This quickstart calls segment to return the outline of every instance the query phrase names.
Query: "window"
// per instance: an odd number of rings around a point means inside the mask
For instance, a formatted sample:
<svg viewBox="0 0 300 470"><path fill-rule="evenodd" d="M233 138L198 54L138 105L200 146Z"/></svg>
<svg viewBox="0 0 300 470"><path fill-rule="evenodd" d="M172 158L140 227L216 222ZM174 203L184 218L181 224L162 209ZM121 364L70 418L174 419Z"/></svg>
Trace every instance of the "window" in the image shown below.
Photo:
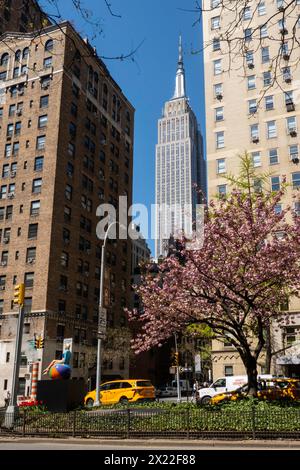
<svg viewBox="0 0 300 470"><path fill-rule="evenodd" d="M220 84L215 84L214 87L214 94L215 98L220 99L223 97L223 87L222 83L218 83Z"/></svg>
<svg viewBox="0 0 300 470"><path fill-rule="evenodd" d="M46 136L44 135L42 136L38 136L36 142L36 148L37 150L41 150L45 148L46 138Z"/></svg>
<svg viewBox="0 0 300 470"><path fill-rule="evenodd" d="M280 177L278 176L274 176L272 177L271 178L271 190L275 192L275 191L279 191L280 189Z"/></svg>
<svg viewBox="0 0 300 470"><path fill-rule="evenodd" d="M253 165L254 167L258 167L261 166L261 157L260 152L252 152L252 157Z"/></svg>
<svg viewBox="0 0 300 470"><path fill-rule="evenodd" d="M26 259L26 263L32 263L36 258L36 248L34 247L32 247L27 249Z"/></svg>
<svg viewBox="0 0 300 470"><path fill-rule="evenodd" d="M6 66L8 63L9 59L9 55L8 53L4 53L1 58L0 63L1 66Z"/></svg>
<svg viewBox="0 0 300 470"><path fill-rule="evenodd" d="M264 87L269 86L271 85L272 81L272 75L270 71L265 71L267 72L263 72L263 79Z"/></svg>
<svg viewBox="0 0 300 470"><path fill-rule="evenodd" d="M36 193L41 193L42 185L42 178L37 178L39 179L34 179L32 185L32 193L38 194Z"/></svg>
<svg viewBox="0 0 300 470"><path fill-rule="evenodd" d="M248 42L252 40L252 28L246 28L244 32L244 38L245 42Z"/></svg>
<svg viewBox="0 0 300 470"><path fill-rule="evenodd" d="M61 255L61 265L66 268L68 268L69 262L69 255L68 253L63 251Z"/></svg>
<svg viewBox="0 0 300 470"><path fill-rule="evenodd" d="M254 58L253 51L247 51L246 54L246 59L247 65L250 67L248 68L253 68L254 66Z"/></svg>
<svg viewBox="0 0 300 470"><path fill-rule="evenodd" d="M219 149L224 147L225 146L224 139L224 133L223 131L221 132L217 132L216 135L216 148Z"/></svg>
<svg viewBox="0 0 300 470"><path fill-rule="evenodd" d="M251 8L249 7L245 7L243 13L243 20L250 20L251 18Z"/></svg>
<svg viewBox="0 0 300 470"><path fill-rule="evenodd" d="M70 222L71 220L71 208L70 208L67 206L65 206L64 209L64 221L66 222Z"/></svg>
<svg viewBox="0 0 300 470"><path fill-rule="evenodd" d="M264 25L260 27L260 36L261 38L265 38L269 36L268 35L267 25Z"/></svg>
<svg viewBox="0 0 300 470"><path fill-rule="evenodd" d="M223 184L218 186L218 196L221 200L222 199L226 196L227 189L227 185L225 184Z"/></svg>
<svg viewBox="0 0 300 470"><path fill-rule="evenodd" d="M248 90L251 90L256 88L256 84L255 75L251 76L248 76L247 79Z"/></svg>
<svg viewBox="0 0 300 470"><path fill-rule="evenodd" d="M212 30L219 29L220 27L220 16L216 16L211 19L211 28Z"/></svg>
<svg viewBox="0 0 300 470"><path fill-rule="evenodd" d="M220 174L225 173L226 171L226 166L225 159L218 159L217 162L217 173Z"/></svg>
<svg viewBox="0 0 300 470"><path fill-rule="evenodd" d="M219 51L221 49L220 40L219 38L213 38L213 51Z"/></svg>
<svg viewBox="0 0 300 470"><path fill-rule="evenodd" d="M34 284L34 273L25 273L24 279L25 287L28 288L32 288Z"/></svg>
<svg viewBox="0 0 300 470"><path fill-rule="evenodd" d="M47 57L49 58L45 58L43 62L43 65L44 69L47 69L52 67L52 57Z"/></svg>
<svg viewBox="0 0 300 470"><path fill-rule="evenodd" d="M258 141L259 139L259 129L258 124L254 124L250 126L250 130L251 140L254 141Z"/></svg>
<svg viewBox="0 0 300 470"><path fill-rule="evenodd" d="M261 51L262 57L262 63L265 63L269 62L270 58L269 51L269 47L262 47Z"/></svg>
<svg viewBox="0 0 300 470"><path fill-rule="evenodd" d="M36 239L38 234L38 224L31 224L29 225L28 234L28 239Z"/></svg>
<svg viewBox="0 0 300 470"><path fill-rule="evenodd" d="M260 3L259 1L258 8L258 15L261 16L266 14L266 8L265 1L261 1Z"/></svg>
<svg viewBox="0 0 300 470"><path fill-rule="evenodd" d="M32 201L31 204L30 214L31 216L35 216L39 215L40 211L40 201Z"/></svg>
<svg viewBox="0 0 300 470"><path fill-rule="evenodd" d="M75 124L71 122L69 125L69 132L72 137L75 137L76 136L77 128Z"/></svg>
<svg viewBox="0 0 300 470"><path fill-rule="evenodd" d="M38 128L43 128L47 126L48 120L48 115L42 115L44 116L40 116L38 120Z"/></svg>
<svg viewBox="0 0 300 470"><path fill-rule="evenodd" d="M270 96L266 96L265 99L265 108L267 111L270 110L274 109L274 98L271 94Z"/></svg>
<svg viewBox="0 0 300 470"><path fill-rule="evenodd" d="M267 123L267 138L269 139L278 137L277 136L276 121L270 121L268 122Z"/></svg>
<svg viewBox="0 0 300 470"><path fill-rule="evenodd" d="M292 76L290 67L284 67L282 71L283 75L283 80L288 83L290 83L292 80Z"/></svg>
<svg viewBox="0 0 300 470"><path fill-rule="evenodd" d="M294 160L299 163L299 156L298 145L296 144L294 145L290 145L289 148L289 152L290 158L292 161Z"/></svg>
<svg viewBox="0 0 300 470"><path fill-rule="evenodd" d="M7 128L7 132L6 135L11 137L13 136L14 126L13 124L8 124Z"/></svg>
<svg viewBox="0 0 300 470"><path fill-rule="evenodd" d="M45 95L40 98L40 108L47 108L49 104L49 95Z"/></svg>
<svg viewBox="0 0 300 470"><path fill-rule="evenodd" d="M300 187L300 172L297 172L292 174L292 181L293 189L299 189Z"/></svg>
<svg viewBox="0 0 300 470"><path fill-rule="evenodd" d="M44 157L42 156L38 157L36 157L35 160L34 167L34 171L42 171L43 169L44 161Z"/></svg>
<svg viewBox="0 0 300 470"><path fill-rule="evenodd" d="M286 119L287 129L287 133L296 132L297 128L297 125L296 118L297 117L293 116Z"/></svg>
<svg viewBox="0 0 300 470"><path fill-rule="evenodd" d="M78 86L74 83L72 83L72 91L73 95L77 98L79 97L79 93L80 91Z"/></svg>
<svg viewBox="0 0 300 470"><path fill-rule="evenodd" d="M75 157L75 145L73 143L69 142L68 147L68 151L69 155L72 155L70 156Z"/></svg>
<svg viewBox="0 0 300 470"><path fill-rule="evenodd" d="M231 376L235 375L233 373L233 366L229 365L226 366L225 364L224 369L224 374L227 378L227 376Z"/></svg>
<svg viewBox="0 0 300 470"><path fill-rule="evenodd" d="M11 152L12 146L11 144L6 144L5 149L5 157L9 157L11 156Z"/></svg>
<svg viewBox="0 0 300 470"><path fill-rule="evenodd" d="M257 112L257 104L256 99L252 100L249 100L248 102L248 106L249 114L253 114Z"/></svg>
<svg viewBox="0 0 300 470"><path fill-rule="evenodd" d="M274 210L275 214L280 215L282 211L282 204L276 204L274 208Z"/></svg>
<svg viewBox="0 0 300 470"><path fill-rule="evenodd" d="M269 152L269 164L272 165L277 164L279 163L278 154L278 150L276 149L270 149Z"/></svg>
<svg viewBox="0 0 300 470"><path fill-rule="evenodd" d="M71 185L67 184L65 190L65 196L67 200L71 201L72 199L72 192L73 190Z"/></svg>
<svg viewBox="0 0 300 470"><path fill-rule="evenodd" d="M211 7L212 9L217 8L220 4L220 0L211 0Z"/></svg>
<svg viewBox="0 0 300 470"><path fill-rule="evenodd" d="M300 215L300 202L298 201L294 203L294 210L297 216L299 217ZM1 303L0 305L0 313L1 311Z"/></svg>
<svg viewBox="0 0 300 470"><path fill-rule="evenodd" d="M45 45L45 51L47 52L51 52L53 50L54 46L54 41L51 39L47 41Z"/></svg>
<svg viewBox="0 0 300 470"><path fill-rule="evenodd" d="M217 75L222 73L222 63L221 59L217 59L219 60L215 60L213 61L214 71L214 75Z"/></svg>
<svg viewBox="0 0 300 470"><path fill-rule="evenodd" d="M220 107L215 109L215 120L218 121L223 121L224 119L224 108L222 107Z"/></svg>

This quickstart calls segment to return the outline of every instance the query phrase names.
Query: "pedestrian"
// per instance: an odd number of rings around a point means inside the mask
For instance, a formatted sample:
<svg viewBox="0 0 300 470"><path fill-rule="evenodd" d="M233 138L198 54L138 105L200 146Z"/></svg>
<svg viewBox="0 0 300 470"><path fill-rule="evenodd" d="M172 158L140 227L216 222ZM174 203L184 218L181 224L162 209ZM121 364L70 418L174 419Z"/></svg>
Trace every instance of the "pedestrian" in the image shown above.
<svg viewBox="0 0 300 470"><path fill-rule="evenodd" d="M197 399L197 395L199 388L199 384L197 380L195 380L193 384L192 398L196 400Z"/></svg>

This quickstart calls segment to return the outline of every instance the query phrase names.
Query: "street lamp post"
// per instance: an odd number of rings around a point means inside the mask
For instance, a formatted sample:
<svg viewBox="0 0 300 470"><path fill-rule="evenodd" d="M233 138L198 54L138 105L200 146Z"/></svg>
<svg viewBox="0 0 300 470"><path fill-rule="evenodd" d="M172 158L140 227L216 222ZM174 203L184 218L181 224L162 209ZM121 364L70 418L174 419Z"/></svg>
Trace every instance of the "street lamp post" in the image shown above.
<svg viewBox="0 0 300 470"><path fill-rule="evenodd" d="M179 362L176 366L176 373L177 391L177 400L180 404L181 400L181 396L180 381L179 366ZM174 333L175 345L175 349L176 355L178 358L178 350L177 337L177 333Z"/></svg>
<svg viewBox="0 0 300 470"><path fill-rule="evenodd" d="M110 224L107 229L104 239L101 252L101 261L100 284L99 311L98 314L98 331L97 354L97 359L96 382L96 396L94 406L99 406L100 404L99 396L100 394L101 370L101 342L103 338L104 340L106 328L106 318L103 322L103 317L105 313L103 306L103 301L104 279L104 267L105 251L106 243L110 229L115 225L120 223L116 221ZM104 327L100 331L100 326ZM101 319L102 321L102 326L101 323Z"/></svg>

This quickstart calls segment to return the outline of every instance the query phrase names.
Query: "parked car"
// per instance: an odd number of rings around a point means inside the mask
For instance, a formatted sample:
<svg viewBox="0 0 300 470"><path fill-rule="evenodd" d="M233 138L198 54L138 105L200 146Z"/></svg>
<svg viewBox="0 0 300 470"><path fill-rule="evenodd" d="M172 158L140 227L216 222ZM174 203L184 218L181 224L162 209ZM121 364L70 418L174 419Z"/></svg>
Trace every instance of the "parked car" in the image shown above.
<svg viewBox="0 0 300 470"><path fill-rule="evenodd" d="M215 381L208 387L200 388L198 392L197 399L197 403L203 405L210 403L211 398L216 395L222 393L226 392L230 392L236 390L247 383L248 379L246 375L240 376L233 376L223 377L219 378ZM272 378L272 375L268 374L258 376L258 379L265 379Z"/></svg>
<svg viewBox="0 0 300 470"><path fill-rule="evenodd" d="M300 400L300 379L282 378L273 378L271 379L258 380L258 387L257 398L265 400L277 400L281 399ZM247 384L234 391L230 392L226 392L218 394L211 398L210 403L215 405L222 403L226 401L236 401L245 398L247 395Z"/></svg>
<svg viewBox="0 0 300 470"><path fill-rule="evenodd" d="M159 388L159 397L173 397L177 396L177 388L172 386L164 386Z"/></svg>
<svg viewBox="0 0 300 470"><path fill-rule="evenodd" d="M155 400L155 389L150 381L143 379L124 379L122 380L115 380L101 384L99 401L103 404L108 404L124 403L143 401L151 401ZM88 407L93 407L96 397L96 390L93 390L86 395L84 399L84 404Z"/></svg>

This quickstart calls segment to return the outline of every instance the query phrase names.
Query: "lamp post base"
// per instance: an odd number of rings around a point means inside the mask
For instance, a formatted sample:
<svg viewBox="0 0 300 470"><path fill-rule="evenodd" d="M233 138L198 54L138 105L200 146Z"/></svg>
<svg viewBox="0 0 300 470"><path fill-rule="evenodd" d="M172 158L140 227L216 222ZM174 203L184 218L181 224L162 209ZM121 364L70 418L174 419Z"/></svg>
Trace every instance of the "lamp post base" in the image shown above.
<svg viewBox="0 0 300 470"><path fill-rule="evenodd" d="M5 414L4 422L3 422L2 426L7 429L12 429L14 426L15 420L18 416L19 414L19 410L18 406L11 405L7 407Z"/></svg>

